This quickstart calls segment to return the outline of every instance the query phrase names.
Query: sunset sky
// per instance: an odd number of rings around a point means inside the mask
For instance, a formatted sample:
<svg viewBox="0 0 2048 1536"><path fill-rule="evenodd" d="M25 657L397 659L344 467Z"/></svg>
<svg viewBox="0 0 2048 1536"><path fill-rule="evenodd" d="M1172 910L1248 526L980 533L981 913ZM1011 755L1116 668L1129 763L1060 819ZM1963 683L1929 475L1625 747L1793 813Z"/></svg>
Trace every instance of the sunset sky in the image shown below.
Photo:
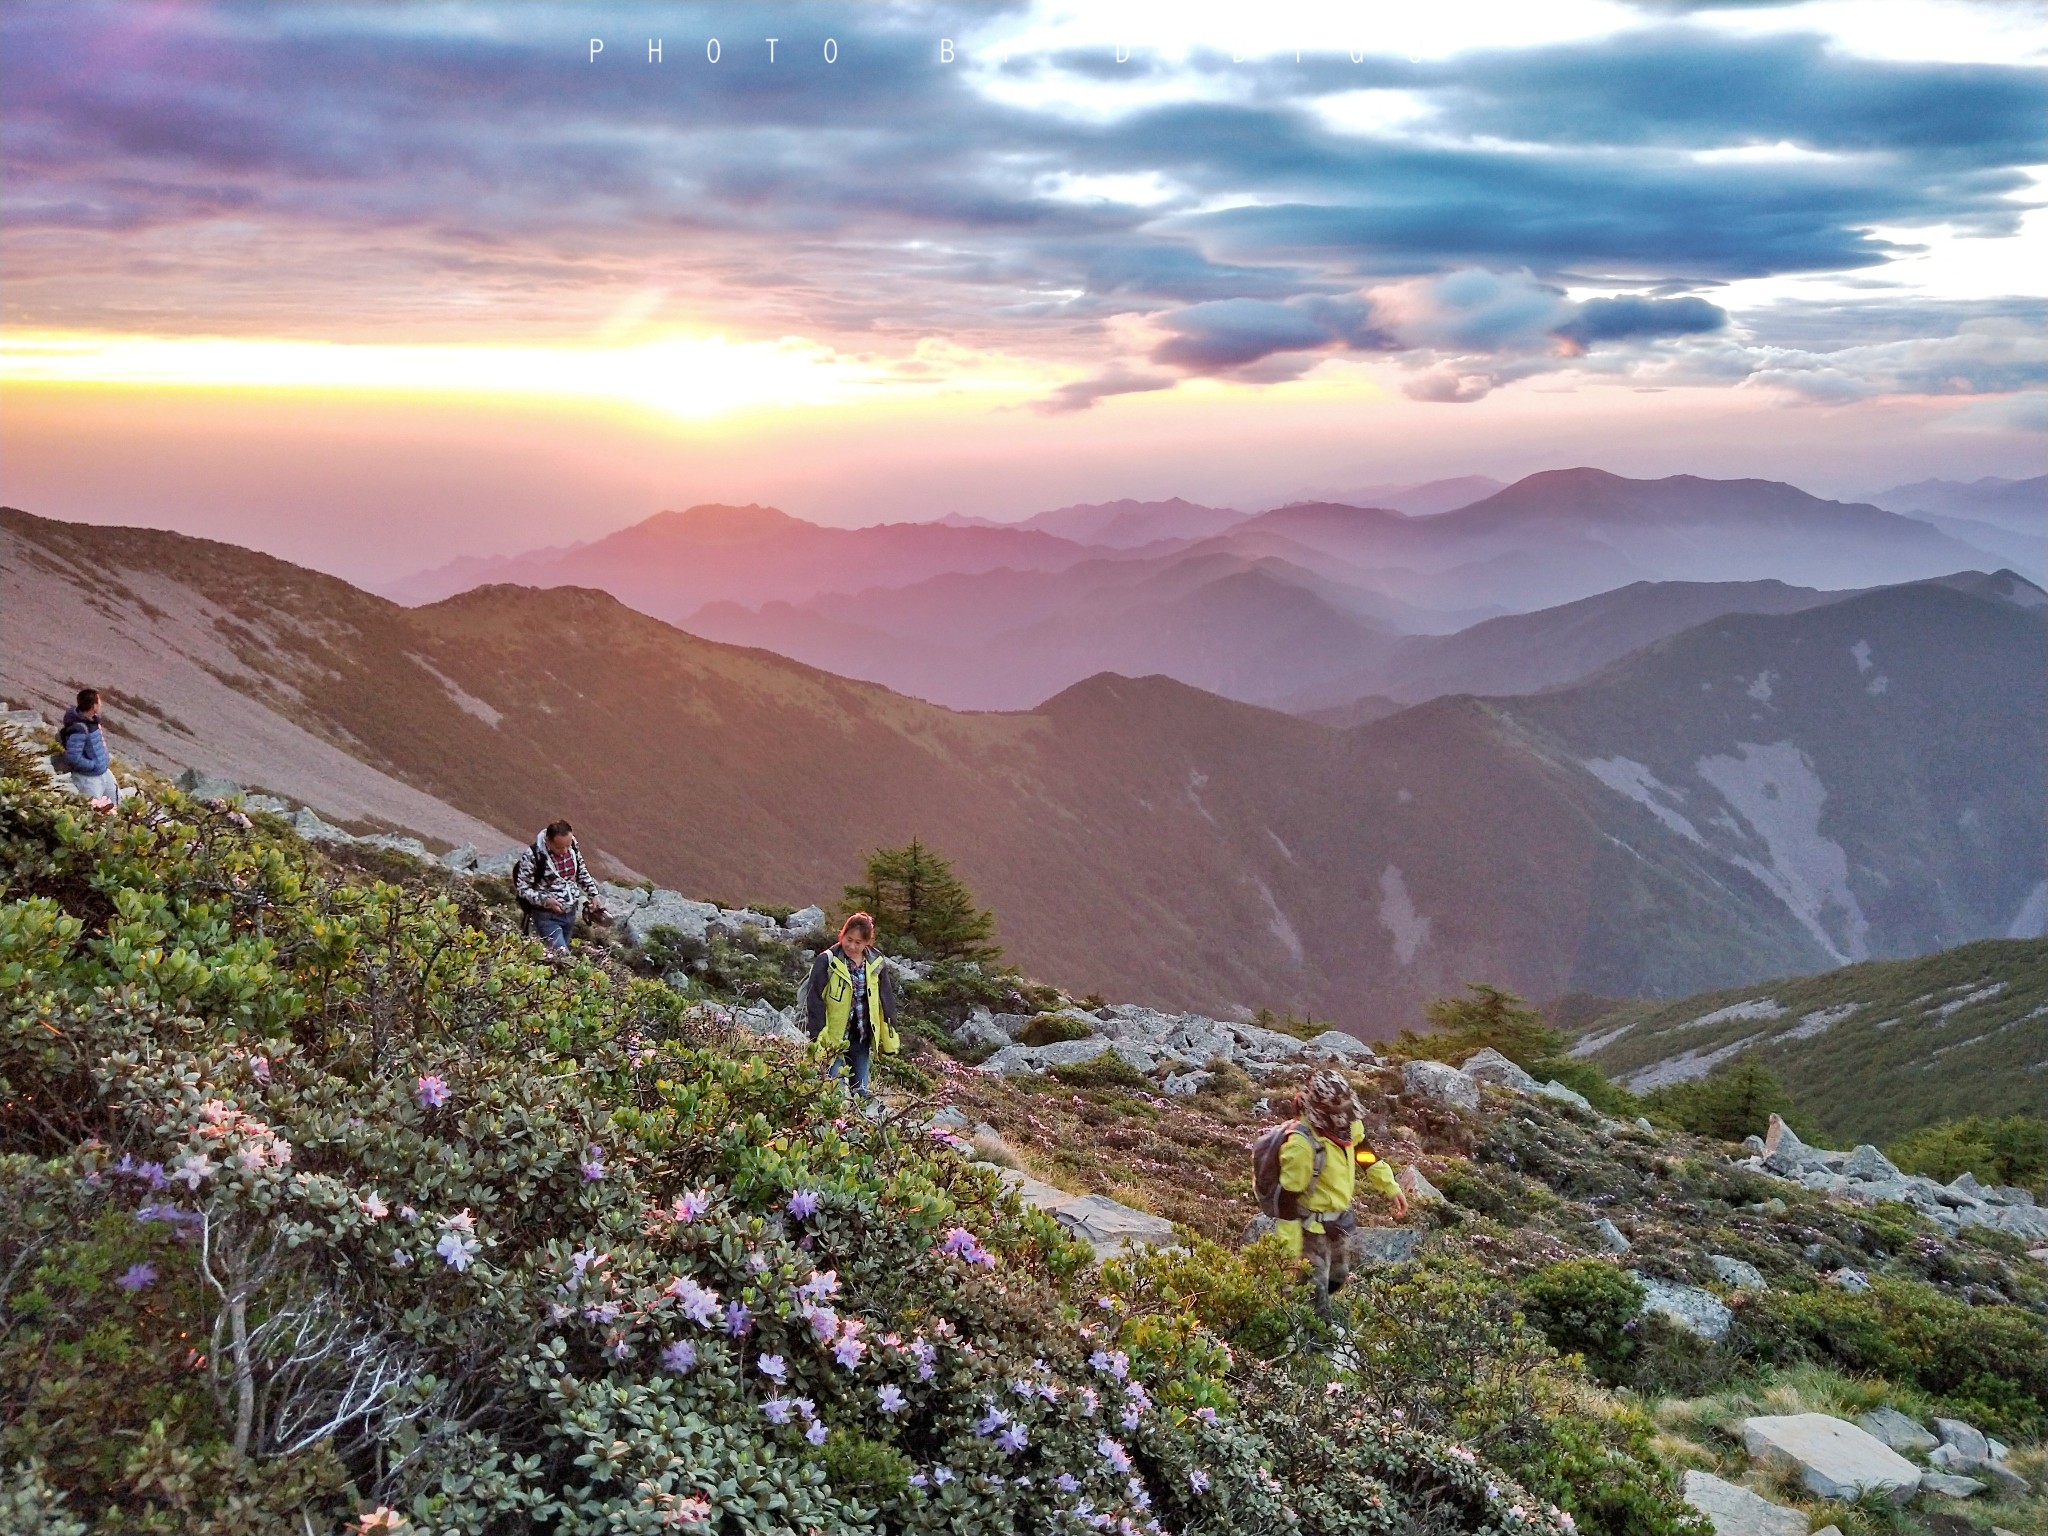
<svg viewBox="0 0 2048 1536"><path fill-rule="evenodd" d="M1856 0L1716 7L1669 3L880 6L102 5L64 2L0 7L0 501L52 516L183 528L375 581L451 558L588 539L675 505L756 499L823 522L1026 513L1073 501L1175 495L1249 508L1343 486L1592 464L1631 474L1767 475L1840 496L1929 476L2032 475L2048 466L2048 26L2038 5Z"/></svg>

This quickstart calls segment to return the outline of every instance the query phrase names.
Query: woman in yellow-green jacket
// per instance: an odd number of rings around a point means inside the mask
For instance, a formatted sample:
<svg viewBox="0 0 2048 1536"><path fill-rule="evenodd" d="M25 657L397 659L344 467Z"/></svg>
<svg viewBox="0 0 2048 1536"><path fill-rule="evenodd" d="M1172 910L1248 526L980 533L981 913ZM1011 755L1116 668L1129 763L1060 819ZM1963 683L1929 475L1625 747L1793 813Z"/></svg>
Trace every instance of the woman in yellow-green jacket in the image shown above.
<svg viewBox="0 0 2048 1536"><path fill-rule="evenodd" d="M1357 1225L1350 1211L1361 1167L1368 1185L1394 1202L1397 1216L1406 1217L1407 1202L1389 1167L1367 1147L1355 1095L1343 1076L1326 1070L1315 1075L1301 1095L1299 1128L1284 1141L1279 1157L1280 1213L1278 1228L1290 1252L1309 1261L1315 1287L1317 1312L1328 1316L1330 1296L1346 1284L1349 1266L1347 1235Z"/></svg>
<svg viewBox="0 0 2048 1536"><path fill-rule="evenodd" d="M846 919L836 943L816 955L807 989L807 1032L833 1061L834 1075L849 1076L854 1091L864 1098L870 1096L868 1085L872 1054L877 1051L886 1055L898 1053L900 1041L895 1026L898 1008L894 975L883 956L873 949L874 919L862 911Z"/></svg>

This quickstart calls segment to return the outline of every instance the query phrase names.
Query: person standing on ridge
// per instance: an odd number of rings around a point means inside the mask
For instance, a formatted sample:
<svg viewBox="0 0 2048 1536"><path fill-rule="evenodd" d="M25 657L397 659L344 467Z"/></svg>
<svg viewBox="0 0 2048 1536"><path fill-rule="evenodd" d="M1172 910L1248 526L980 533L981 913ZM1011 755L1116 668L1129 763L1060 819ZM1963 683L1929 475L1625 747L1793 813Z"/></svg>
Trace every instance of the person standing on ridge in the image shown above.
<svg viewBox="0 0 2048 1536"><path fill-rule="evenodd" d="M849 1077L854 1092L864 1098L871 1097L868 1085L873 1052L895 1055L901 1046L896 1027L898 1004L894 973L882 955L873 948L875 925L871 915L858 911L845 919L836 942L816 955L805 990L806 1032L833 1059L832 1070L835 1076Z"/></svg>
<svg viewBox="0 0 2048 1536"><path fill-rule="evenodd" d="M1351 1208L1361 1167L1370 1186L1393 1201L1397 1217L1407 1216L1407 1201L1390 1168L1366 1145L1359 1107L1351 1085L1336 1071L1317 1071L1298 1099L1298 1119L1263 1134L1261 1144L1278 1139L1276 1223L1290 1254L1308 1261L1314 1285L1317 1314L1330 1317L1330 1297L1347 1283L1349 1268L1348 1237L1357 1224ZM1258 1154L1255 1146L1255 1184Z"/></svg>
<svg viewBox="0 0 2048 1536"><path fill-rule="evenodd" d="M595 923L609 920L595 883L582 858L571 824L564 819L550 823L521 857L515 869L514 892L519 905L552 958L568 956L569 941L579 917L587 913Z"/></svg>
<svg viewBox="0 0 2048 1536"><path fill-rule="evenodd" d="M70 775L73 790L88 799L103 798L118 803L122 793L111 771L110 753L101 730L101 697L96 689L81 688L76 697L76 706L66 711L57 733L58 746L57 768Z"/></svg>

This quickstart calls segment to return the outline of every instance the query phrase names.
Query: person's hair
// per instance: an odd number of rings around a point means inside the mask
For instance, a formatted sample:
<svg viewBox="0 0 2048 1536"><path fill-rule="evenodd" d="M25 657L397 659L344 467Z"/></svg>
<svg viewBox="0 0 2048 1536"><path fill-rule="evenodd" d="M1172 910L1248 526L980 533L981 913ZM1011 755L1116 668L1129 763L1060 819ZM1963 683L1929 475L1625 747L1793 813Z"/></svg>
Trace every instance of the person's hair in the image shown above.
<svg viewBox="0 0 2048 1536"><path fill-rule="evenodd" d="M100 695L98 690L91 688L81 688L77 694L76 708L81 712L90 710L100 702Z"/></svg>
<svg viewBox="0 0 2048 1536"><path fill-rule="evenodd" d="M543 835L549 840L574 832L571 823L566 820L557 820L548 824Z"/></svg>
<svg viewBox="0 0 2048 1536"><path fill-rule="evenodd" d="M875 933L875 922L871 915L865 912L855 912L846 918L839 933L839 941L843 943L850 932L857 933L863 941L872 941Z"/></svg>

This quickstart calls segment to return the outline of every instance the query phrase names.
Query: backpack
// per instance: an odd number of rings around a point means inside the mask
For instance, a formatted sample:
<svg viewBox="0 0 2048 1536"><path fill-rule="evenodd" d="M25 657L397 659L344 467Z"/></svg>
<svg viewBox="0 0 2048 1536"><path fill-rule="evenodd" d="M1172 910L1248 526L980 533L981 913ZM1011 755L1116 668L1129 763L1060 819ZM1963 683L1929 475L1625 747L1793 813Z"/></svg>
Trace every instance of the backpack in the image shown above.
<svg viewBox="0 0 2048 1536"><path fill-rule="evenodd" d="M1310 1189L1323 1173L1327 1154L1323 1140L1297 1118L1271 1126L1261 1133L1252 1144L1254 1196L1262 1213L1277 1220L1298 1220L1299 1193L1280 1188L1280 1158L1287 1139L1297 1133L1308 1137L1315 1151Z"/></svg>

